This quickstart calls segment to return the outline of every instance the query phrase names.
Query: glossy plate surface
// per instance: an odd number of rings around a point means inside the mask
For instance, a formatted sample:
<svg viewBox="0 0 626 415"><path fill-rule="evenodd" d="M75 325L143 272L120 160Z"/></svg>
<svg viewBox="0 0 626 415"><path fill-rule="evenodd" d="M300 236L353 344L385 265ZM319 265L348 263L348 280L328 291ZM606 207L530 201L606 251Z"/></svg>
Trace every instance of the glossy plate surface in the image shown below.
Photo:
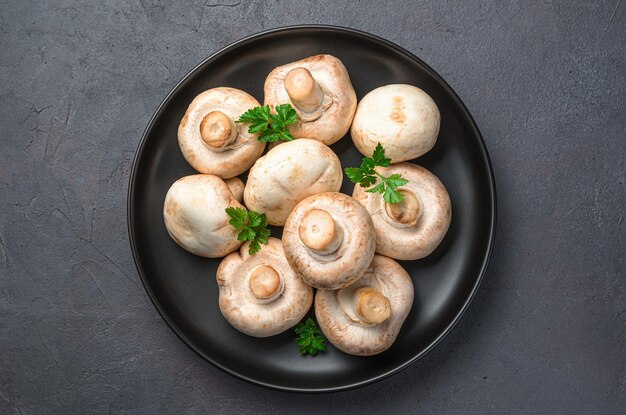
<svg viewBox="0 0 626 415"><path fill-rule="evenodd" d="M164 100L149 123L138 149L130 178L128 206L128 223L131 246L140 277L152 301L165 320L181 339L202 357L225 371L248 381L276 389L309 392L337 391L367 384L396 372L418 359L438 343L460 318L477 290L488 263L495 230L495 187L489 159L478 129L464 105L443 79L419 59L394 44L374 36L354 30L323 26L300 26L273 30L252 36L227 47L207 59L187 75ZM341 59L347 68L359 99L374 88L391 83L408 83L423 89L436 101L441 113L441 129L435 149L414 162L432 170L448 188L452 202L452 224L444 240L432 255L422 260L400 262L413 278L415 289L415 303L395 343L388 351L377 356L365 358L346 355L331 347L324 353L313 358L300 356L291 331L270 338L256 339L239 333L224 320L217 305L218 296L215 273L220 261L197 257L181 249L169 237L163 224L162 205L169 186L179 178L196 172L184 160L177 143L177 127L188 105L197 94L212 87L227 86L243 89L262 102L264 78L274 67L318 53L329 53ZM331 147L339 156L344 167L358 165L362 157L347 136ZM351 194L353 186L345 177L342 192ZM272 236L280 237L280 229L274 228Z"/></svg>

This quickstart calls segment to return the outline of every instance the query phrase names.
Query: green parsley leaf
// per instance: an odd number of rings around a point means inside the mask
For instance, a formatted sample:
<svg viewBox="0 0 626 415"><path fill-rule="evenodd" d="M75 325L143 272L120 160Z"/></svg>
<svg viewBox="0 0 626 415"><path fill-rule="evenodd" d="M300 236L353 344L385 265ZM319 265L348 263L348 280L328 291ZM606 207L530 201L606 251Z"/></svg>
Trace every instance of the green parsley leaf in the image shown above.
<svg viewBox="0 0 626 415"><path fill-rule="evenodd" d="M371 193L381 193L386 203L394 204L402 202L404 197L401 193L397 191L398 187L403 186L409 182L399 174L393 174L388 177L383 176L375 170L375 167L388 167L392 160L386 157L382 144L378 143L371 157L365 157L362 161L359 167L353 167L345 168L344 170L349 180L367 189L365 191ZM375 184L379 180L377 186L369 187Z"/></svg>
<svg viewBox="0 0 626 415"><path fill-rule="evenodd" d="M402 178L400 174L393 174L387 178L387 184L395 189L396 188L404 185L408 183L408 180Z"/></svg>
<svg viewBox="0 0 626 415"><path fill-rule="evenodd" d="M240 241L251 241L248 250L251 255L257 252L261 249L261 244L267 244L270 233L270 229L267 228L267 219L265 214L261 214L255 211L247 211L246 209L237 207L229 207L224 209L230 218L229 222L235 229L239 231L237 238Z"/></svg>
<svg viewBox="0 0 626 415"><path fill-rule="evenodd" d="M270 107L266 105L253 108L243 113L237 121L239 123L249 123L251 124L248 130L249 133L258 133L266 130L269 126L271 120Z"/></svg>
<svg viewBox="0 0 626 415"><path fill-rule="evenodd" d="M364 158L360 166L361 171L365 174L372 174L374 173L374 169L376 166L376 164L374 160L370 158Z"/></svg>
<svg viewBox="0 0 626 415"><path fill-rule="evenodd" d="M285 130L279 135L279 139L285 141L292 141L294 138L292 134L291 134L289 130Z"/></svg>
<svg viewBox="0 0 626 415"><path fill-rule="evenodd" d="M385 191L385 186L383 182L381 181L382 182L375 186L365 190L366 192L373 193L384 193Z"/></svg>
<svg viewBox="0 0 626 415"><path fill-rule="evenodd" d="M276 113L272 114L269 105L260 106L251 109L242 114L236 123L251 123L247 131L252 134L259 134L258 140L262 142L274 142L279 140L288 141L295 139L289 131L288 126L296 123L299 118L297 113L293 107L289 104L282 104L275 107Z"/></svg>
<svg viewBox="0 0 626 415"><path fill-rule="evenodd" d="M356 167L348 167L350 168L345 168L344 170L349 179L350 180L355 183L359 183L362 179L364 176L360 168Z"/></svg>
<svg viewBox="0 0 626 415"><path fill-rule="evenodd" d="M274 142L278 141L281 137L281 133L277 133L272 130L267 130L265 131L264 131L259 135L258 140L262 142Z"/></svg>
<svg viewBox="0 0 626 415"><path fill-rule="evenodd" d="M385 157L385 152L383 146L379 143L378 143L373 153L372 158L372 159L376 166L387 167L390 165L391 159Z"/></svg>
<svg viewBox="0 0 626 415"><path fill-rule="evenodd" d="M252 229L253 228L260 226L262 222L262 217L258 212L254 211L249 211L248 214L248 218L250 222L249 225Z"/></svg>
<svg viewBox="0 0 626 415"><path fill-rule="evenodd" d="M259 242L255 240L251 242L249 246L249 254L253 255L254 254L260 251L261 247Z"/></svg>
<svg viewBox="0 0 626 415"><path fill-rule="evenodd" d="M404 196L391 187L387 187L384 192L383 197L386 203L391 204L401 203L404 198Z"/></svg>
<svg viewBox="0 0 626 415"><path fill-rule="evenodd" d="M261 244L266 244L268 243L268 239L270 235L270 230L266 228L262 228L257 232L256 237L256 242L260 243Z"/></svg>
<svg viewBox="0 0 626 415"><path fill-rule="evenodd" d="M238 240L243 241L252 241L255 239L256 233L254 230L246 226L242 228L238 235Z"/></svg>
<svg viewBox="0 0 626 415"><path fill-rule="evenodd" d="M229 223L236 228L240 228L244 226L247 216L247 211L241 208L227 207L226 212L230 218Z"/></svg>
<svg viewBox="0 0 626 415"><path fill-rule="evenodd" d="M300 354L315 356L320 351L326 350L325 339L315 323L311 318L308 318L304 323L298 323L294 328L294 332L299 336L293 340L295 340L299 347Z"/></svg>
<svg viewBox="0 0 626 415"><path fill-rule="evenodd" d="M282 104L275 107L276 112L280 117L286 125L295 124L299 119L297 113L293 107L289 104Z"/></svg>

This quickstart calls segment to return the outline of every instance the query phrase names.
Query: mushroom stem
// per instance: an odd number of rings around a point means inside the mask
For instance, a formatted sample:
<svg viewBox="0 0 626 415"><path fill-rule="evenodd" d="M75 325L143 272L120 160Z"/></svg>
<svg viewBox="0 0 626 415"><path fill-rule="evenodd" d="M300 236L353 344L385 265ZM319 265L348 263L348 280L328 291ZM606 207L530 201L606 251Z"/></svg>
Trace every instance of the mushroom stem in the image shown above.
<svg viewBox="0 0 626 415"><path fill-rule="evenodd" d="M220 111L213 111L205 115L200 124L200 134L203 141L209 146L217 149L225 146L231 143L236 136L237 130L232 120L227 115Z"/></svg>
<svg viewBox="0 0 626 415"><path fill-rule="evenodd" d="M302 67L298 67L288 72L285 79L284 84L285 89L291 100L298 109L304 112L314 112L322 105L324 98L323 92L318 84L307 69Z"/></svg>
<svg viewBox="0 0 626 415"><path fill-rule="evenodd" d="M299 235L301 240L309 249L322 255L326 255L334 252L340 247L343 240L343 229L336 223L331 215L327 211L319 209L312 209L306 213L303 217L299 227Z"/></svg>
<svg viewBox="0 0 626 415"><path fill-rule="evenodd" d="M280 294L282 282L281 278L277 271L273 267L266 265L260 265L251 272L249 280L249 285L250 291L255 298L259 300L267 300L272 301Z"/></svg>
<svg viewBox="0 0 626 415"><path fill-rule="evenodd" d="M390 318L391 314L391 306L389 300L382 294L378 291L370 287L364 287L358 289L356 293L355 293L358 299L356 312L363 321L370 324L380 324Z"/></svg>
<svg viewBox="0 0 626 415"><path fill-rule="evenodd" d="M422 210L420 202L413 192L404 189L398 190L404 197L403 201L395 204L385 203L385 210L388 216L393 220L404 225L410 226L416 224L422 214Z"/></svg>

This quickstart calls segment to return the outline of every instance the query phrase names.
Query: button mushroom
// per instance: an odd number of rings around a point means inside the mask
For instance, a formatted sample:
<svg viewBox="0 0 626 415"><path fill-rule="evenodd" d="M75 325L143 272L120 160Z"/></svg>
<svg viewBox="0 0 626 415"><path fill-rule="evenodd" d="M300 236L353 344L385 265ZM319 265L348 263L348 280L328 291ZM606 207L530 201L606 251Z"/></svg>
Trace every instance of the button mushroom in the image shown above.
<svg viewBox="0 0 626 415"><path fill-rule="evenodd" d="M347 286L360 278L367 269L374 255L376 244L375 233L370 215L358 202L351 197L340 193L322 193L305 198L294 208L288 218L283 231L283 244L288 262L307 284L320 289L336 289Z"/></svg>
<svg viewBox="0 0 626 415"><path fill-rule="evenodd" d="M356 95L345 67L341 61L334 56L321 54L275 68L268 76L264 84L265 103L273 108L281 104L290 103L298 113L300 121L288 128L295 137L308 137L329 145L337 141L347 133L356 109Z"/></svg>
<svg viewBox="0 0 626 415"><path fill-rule="evenodd" d="M359 102L351 129L351 135L354 143L359 151L370 158L379 141L385 149L385 154L395 163L413 159L426 153L434 146L439 132L440 124L440 114L436 104L430 96L422 90L414 86L403 84L393 84L377 88L370 92Z"/></svg>
<svg viewBox="0 0 626 415"><path fill-rule="evenodd" d="M440 243L444 237L449 227L451 219L451 202L447 190L438 178L426 169L417 165L405 162L392 165L386 168L376 168L382 175L400 174L409 182L397 190L405 197L402 202L395 204L387 204L380 193L370 193L359 186L354 186L353 197L362 203L371 214L376 232L377 244L376 252L396 259L411 260L422 258L430 254Z"/></svg>
<svg viewBox="0 0 626 415"><path fill-rule="evenodd" d="M290 212L297 203L308 196L323 192L336 191L340 189L343 178L340 162L335 153L322 143L309 139L299 139L284 143L275 147L257 161L250 171L244 193L245 204L251 209L266 214L269 224L282 226Z"/></svg>
<svg viewBox="0 0 626 415"><path fill-rule="evenodd" d="M377 254L364 276L352 285L335 291L327 290L318 290L315 300L315 312L317 321L326 338L337 348L348 354L367 356L378 354L389 348L395 340L412 306L414 295L412 280L403 268L393 260Z"/></svg>
<svg viewBox="0 0 626 415"><path fill-rule="evenodd" d="M234 88L220 87L207 90L200 94L192 101L180 123L178 130L178 139L180 148L186 160L193 168L202 173L212 174L224 178L230 178L238 175L249 169L264 150L266 144L257 140L257 135L248 133L248 124L236 124L235 122L243 113L252 108L260 105L258 101L246 92Z"/></svg>
<svg viewBox="0 0 626 415"><path fill-rule="evenodd" d="M224 180L224 181L235 198L235 199L241 203L243 202L243 194L245 186L242 180L237 177L228 179Z"/></svg>
<svg viewBox="0 0 626 415"><path fill-rule="evenodd" d="M238 330L246 334L257 337L267 337L283 332L298 323L311 307L313 299L313 290L302 281L290 267L285 257L281 241L275 238L269 238L268 244L264 245L262 250L253 255L248 254L248 241L241 247L240 252L234 252L223 259L217 271L217 281L219 289L219 306L223 315L230 324Z"/></svg>
<svg viewBox="0 0 626 415"><path fill-rule="evenodd" d="M164 204L164 218L166 229L175 242L183 248L197 255L210 258L222 257L239 248L242 242L237 240L237 230L228 224L229 218L225 211L227 207L243 207L233 194L225 182L217 176L198 174L184 177L175 182L170 188L166 196ZM243 186L241 180L234 178L229 180L232 186Z"/></svg>

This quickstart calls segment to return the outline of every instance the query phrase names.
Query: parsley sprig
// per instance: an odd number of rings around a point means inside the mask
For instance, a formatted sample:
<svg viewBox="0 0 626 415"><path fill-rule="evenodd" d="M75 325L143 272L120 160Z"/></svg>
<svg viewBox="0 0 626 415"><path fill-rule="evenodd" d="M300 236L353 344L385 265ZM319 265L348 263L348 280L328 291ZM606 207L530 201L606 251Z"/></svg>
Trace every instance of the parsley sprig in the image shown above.
<svg viewBox="0 0 626 415"><path fill-rule="evenodd" d="M288 141L295 139L289 131L287 126L296 123L299 118L297 113L293 107L289 104L282 104L275 107L276 113L271 113L269 105L259 106L246 111L236 122L239 123L250 123L248 130L249 133L254 134L260 133L258 140L262 142L275 142L279 140Z"/></svg>
<svg viewBox="0 0 626 415"><path fill-rule="evenodd" d="M238 238L239 241L251 241L248 251L251 255L257 253L261 248L260 244L267 244L270 233L270 229L267 228L267 219L265 214L260 214L255 211L248 211L245 209L237 207L229 207L225 209L230 218L229 223L239 231Z"/></svg>
<svg viewBox="0 0 626 415"><path fill-rule="evenodd" d="M301 354L315 356L320 351L326 350L325 340L326 340L312 319L308 318L304 323L299 323L294 327L294 331L298 336L295 340L299 346L299 350Z"/></svg>
<svg viewBox="0 0 626 415"><path fill-rule="evenodd" d="M385 152L382 145L378 143L371 157L365 157L359 167L351 167L345 169L345 173L352 182L358 184L362 187L370 187L380 179L380 181L377 185L364 191L374 193L381 193L386 203L393 204L399 203L403 201L404 197L397 189L399 187L404 185L409 182L399 174L393 174L388 177L379 174L375 169L376 166L383 167L389 167L391 159L385 157Z"/></svg>

